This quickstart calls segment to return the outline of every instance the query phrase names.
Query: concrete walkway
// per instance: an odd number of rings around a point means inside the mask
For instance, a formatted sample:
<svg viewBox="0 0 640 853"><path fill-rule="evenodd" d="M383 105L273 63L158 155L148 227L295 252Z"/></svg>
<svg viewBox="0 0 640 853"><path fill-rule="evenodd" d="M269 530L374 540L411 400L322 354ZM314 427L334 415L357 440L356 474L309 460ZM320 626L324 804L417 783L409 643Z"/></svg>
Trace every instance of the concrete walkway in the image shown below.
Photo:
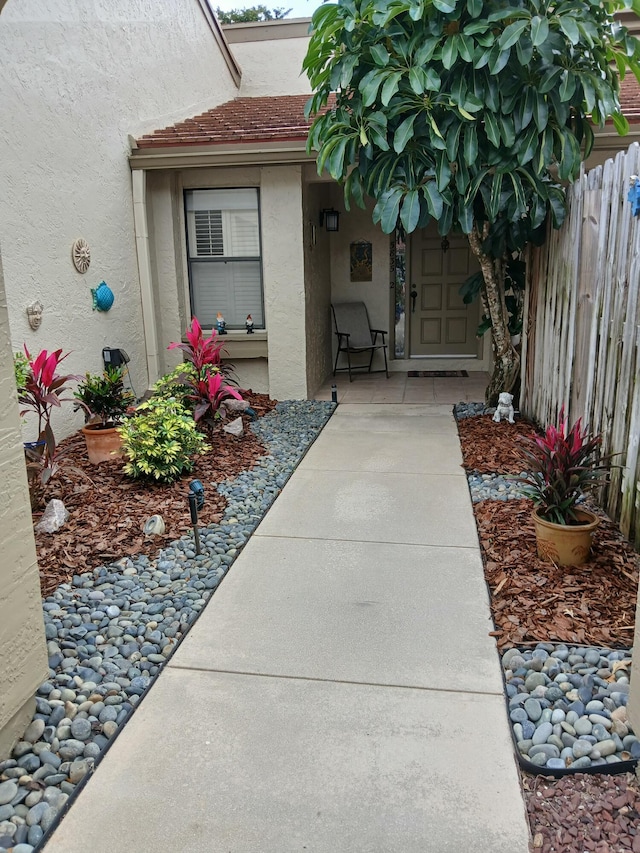
<svg viewBox="0 0 640 853"><path fill-rule="evenodd" d="M217 853L466 853L527 853L528 833L507 721L478 544L451 405L341 404L210 602L47 845L46 853L145 853L152 850Z"/></svg>

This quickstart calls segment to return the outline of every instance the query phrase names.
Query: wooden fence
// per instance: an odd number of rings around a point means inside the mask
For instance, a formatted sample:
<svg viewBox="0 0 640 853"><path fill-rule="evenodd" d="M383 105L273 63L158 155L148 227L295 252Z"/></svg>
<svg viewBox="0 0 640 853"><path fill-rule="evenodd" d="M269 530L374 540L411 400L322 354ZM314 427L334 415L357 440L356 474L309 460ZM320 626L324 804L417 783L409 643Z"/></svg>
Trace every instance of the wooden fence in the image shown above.
<svg viewBox="0 0 640 853"><path fill-rule="evenodd" d="M551 231L546 245L530 253L523 337L521 411L542 425L557 421L563 404L572 421L581 416L590 430L603 434L603 453L621 453L602 503L611 517L619 521L623 533L640 546L640 462L638 450L640 426L640 218L634 218L627 197L631 176L640 174L640 146L635 142L628 150L581 176L569 191L569 214L561 230Z"/></svg>

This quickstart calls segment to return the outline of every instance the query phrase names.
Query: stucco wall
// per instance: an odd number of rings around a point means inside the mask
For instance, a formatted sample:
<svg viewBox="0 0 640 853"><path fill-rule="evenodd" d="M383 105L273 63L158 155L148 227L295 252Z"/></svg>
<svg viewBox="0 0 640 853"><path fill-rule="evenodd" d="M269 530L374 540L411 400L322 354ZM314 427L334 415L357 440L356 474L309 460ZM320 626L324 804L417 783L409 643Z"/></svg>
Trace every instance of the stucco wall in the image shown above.
<svg viewBox="0 0 640 853"><path fill-rule="evenodd" d="M188 169L176 173L174 177L151 175L147 187L148 210L152 211L151 249L156 303L159 307L161 320L160 351L166 370L176 363L173 354L166 351L167 344L181 334L185 324L182 312L189 310L188 280L183 205L183 190L191 188L231 187L258 187L260 192L262 254L264 298L269 360L234 358L232 332L228 338L230 358L234 362L240 386L266 392L279 399L304 399L307 395L305 324L306 317L301 166L223 168L219 169Z"/></svg>
<svg viewBox="0 0 640 853"><path fill-rule="evenodd" d="M331 265L331 302L339 302L364 301L367 306L371 327L391 331L390 248L390 236L384 234L379 227L372 224L371 209L363 210L352 204L350 212L345 214L341 188L331 187L331 205L341 212L339 233L329 234ZM350 243L359 240L366 240L372 242L372 282L350 282ZM384 364L381 353L376 353L372 369L384 369ZM334 338L333 347L335 356L336 342Z"/></svg>
<svg viewBox="0 0 640 853"><path fill-rule="evenodd" d="M306 370L306 318L304 268L303 217L301 170L299 165L263 168L261 179L261 205L264 289L266 322L269 339L269 394L278 399L306 399L308 394Z"/></svg>
<svg viewBox="0 0 640 853"><path fill-rule="evenodd" d="M64 366L71 373L102 370L102 346L122 347L131 355L130 371L138 395L148 386L132 214L131 179L128 163L129 139L227 101L237 93L236 85L198 0L96 0L90 4L77 0L9 0L0 18L0 222L12 347L17 350L25 340L31 350L64 348L72 351ZM70 260L72 242L81 235L93 252L91 265L85 276L77 273ZM93 312L90 289L105 279L115 294L115 304L109 313ZM24 307L37 298L45 305L42 326L35 334L28 326ZM59 436L72 432L81 421L68 404L54 421Z"/></svg>
<svg viewBox="0 0 640 853"><path fill-rule="evenodd" d="M303 195L304 221L305 275L307 350L307 385L309 394L313 395L322 384L331 371L331 338L332 334L330 313L331 291L330 248L330 236L324 228L319 228L319 211L330 206L330 187L326 184L305 185Z"/></svg>
<svg viewBox="0 0 640 853"><path fill-rule="evenodd" d="M636 734L640 731L640 656L636 653L633 658L630 682L630 691L628 705L628 714L631 726ZM633 644L636 649L638 648L638 642L640 638L640 607L636 608L635 628ZM638 596L640 601L640 586L639 584ZM637 772L640 779L640 768Z"/></svg>
<svg viewBox="0 0 640 853"><path fill-rule="evenodd" d="M310 18L290 18L252 24L234 24L223 27L225 34L242 69L241 96L254 96L300 94L310 93L311 89L306 74L302 73L302 64L308 48Z"/></svg>
<svg viewBox="0 0 640 853"><path fill-rule="evenodd" d="M38 572L21 438L15 385L12 366L7 307L2 277L2 265L0 259L0 481L2 485L2 500L0 504L0 591L0 760L5 759L29 722L35 706L33 697L38 686L46 677L48 672Z"/></svg>

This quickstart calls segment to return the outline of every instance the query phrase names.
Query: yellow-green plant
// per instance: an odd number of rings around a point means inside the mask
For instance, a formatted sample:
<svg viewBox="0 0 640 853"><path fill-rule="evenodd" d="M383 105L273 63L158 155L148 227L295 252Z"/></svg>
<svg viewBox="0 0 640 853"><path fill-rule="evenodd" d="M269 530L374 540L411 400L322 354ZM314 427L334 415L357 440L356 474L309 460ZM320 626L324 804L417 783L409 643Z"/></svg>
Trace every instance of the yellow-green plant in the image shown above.
<svg viewBox="0 0 640 853"><path fill-rule="evenodd" d="M184 472L193 471L195 455L208 449L204 437L197 429L192 414L175 398L153 398L137 407L135 416L127 420L118 430L124 442L122 447L125 458L124 471L133 478L147 478L162 482L173 482Z"/></svg>

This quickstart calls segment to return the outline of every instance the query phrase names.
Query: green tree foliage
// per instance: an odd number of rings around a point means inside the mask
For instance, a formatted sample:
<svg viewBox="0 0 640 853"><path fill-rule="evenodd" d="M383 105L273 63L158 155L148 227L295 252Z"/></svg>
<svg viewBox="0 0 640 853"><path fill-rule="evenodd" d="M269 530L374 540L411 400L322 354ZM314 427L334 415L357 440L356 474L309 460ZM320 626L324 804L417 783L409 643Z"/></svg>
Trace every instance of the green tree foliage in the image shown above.
<svg viewBox="0 0 640 853"><path fill-rule="evenodd" d="M216 15L221 24L261 22L273 20L279 20L284 18L293 10L282 7L271 9L263 5L258 5L253 7L223 11L219 6L216 10Z"/></svg>
<svg viewBox="0 0 640 853"><path fill-rule="evenodd" d="M508 333L509 315L504 296L505 269L530 241L543 241L548 218L557 229L566 215L563 183L575 179L594 142L593 125L602 127L609 117L621 135L629 129L619 104L619 80L629 68L640 79L638 42L613 18L616 10L632 7L632 0L519 0L509 3L491 0L342 0L321 6L313 15L311 40L304 65L314 91L306 112L316 116L309 135L309 150L318 150L318 172L326 168L334 179L343 183L347 210L352 198L362 207L366 195L375 200L373 218L387 234L400 224L408 234L435 219L442 236L455 229L466 234L480 264L484 282L480 292L485 314L491 321L495 371L486 396L490 399L515 385L520 367ZM331 92L336 92L336 107L323 113Z"/></svg>

